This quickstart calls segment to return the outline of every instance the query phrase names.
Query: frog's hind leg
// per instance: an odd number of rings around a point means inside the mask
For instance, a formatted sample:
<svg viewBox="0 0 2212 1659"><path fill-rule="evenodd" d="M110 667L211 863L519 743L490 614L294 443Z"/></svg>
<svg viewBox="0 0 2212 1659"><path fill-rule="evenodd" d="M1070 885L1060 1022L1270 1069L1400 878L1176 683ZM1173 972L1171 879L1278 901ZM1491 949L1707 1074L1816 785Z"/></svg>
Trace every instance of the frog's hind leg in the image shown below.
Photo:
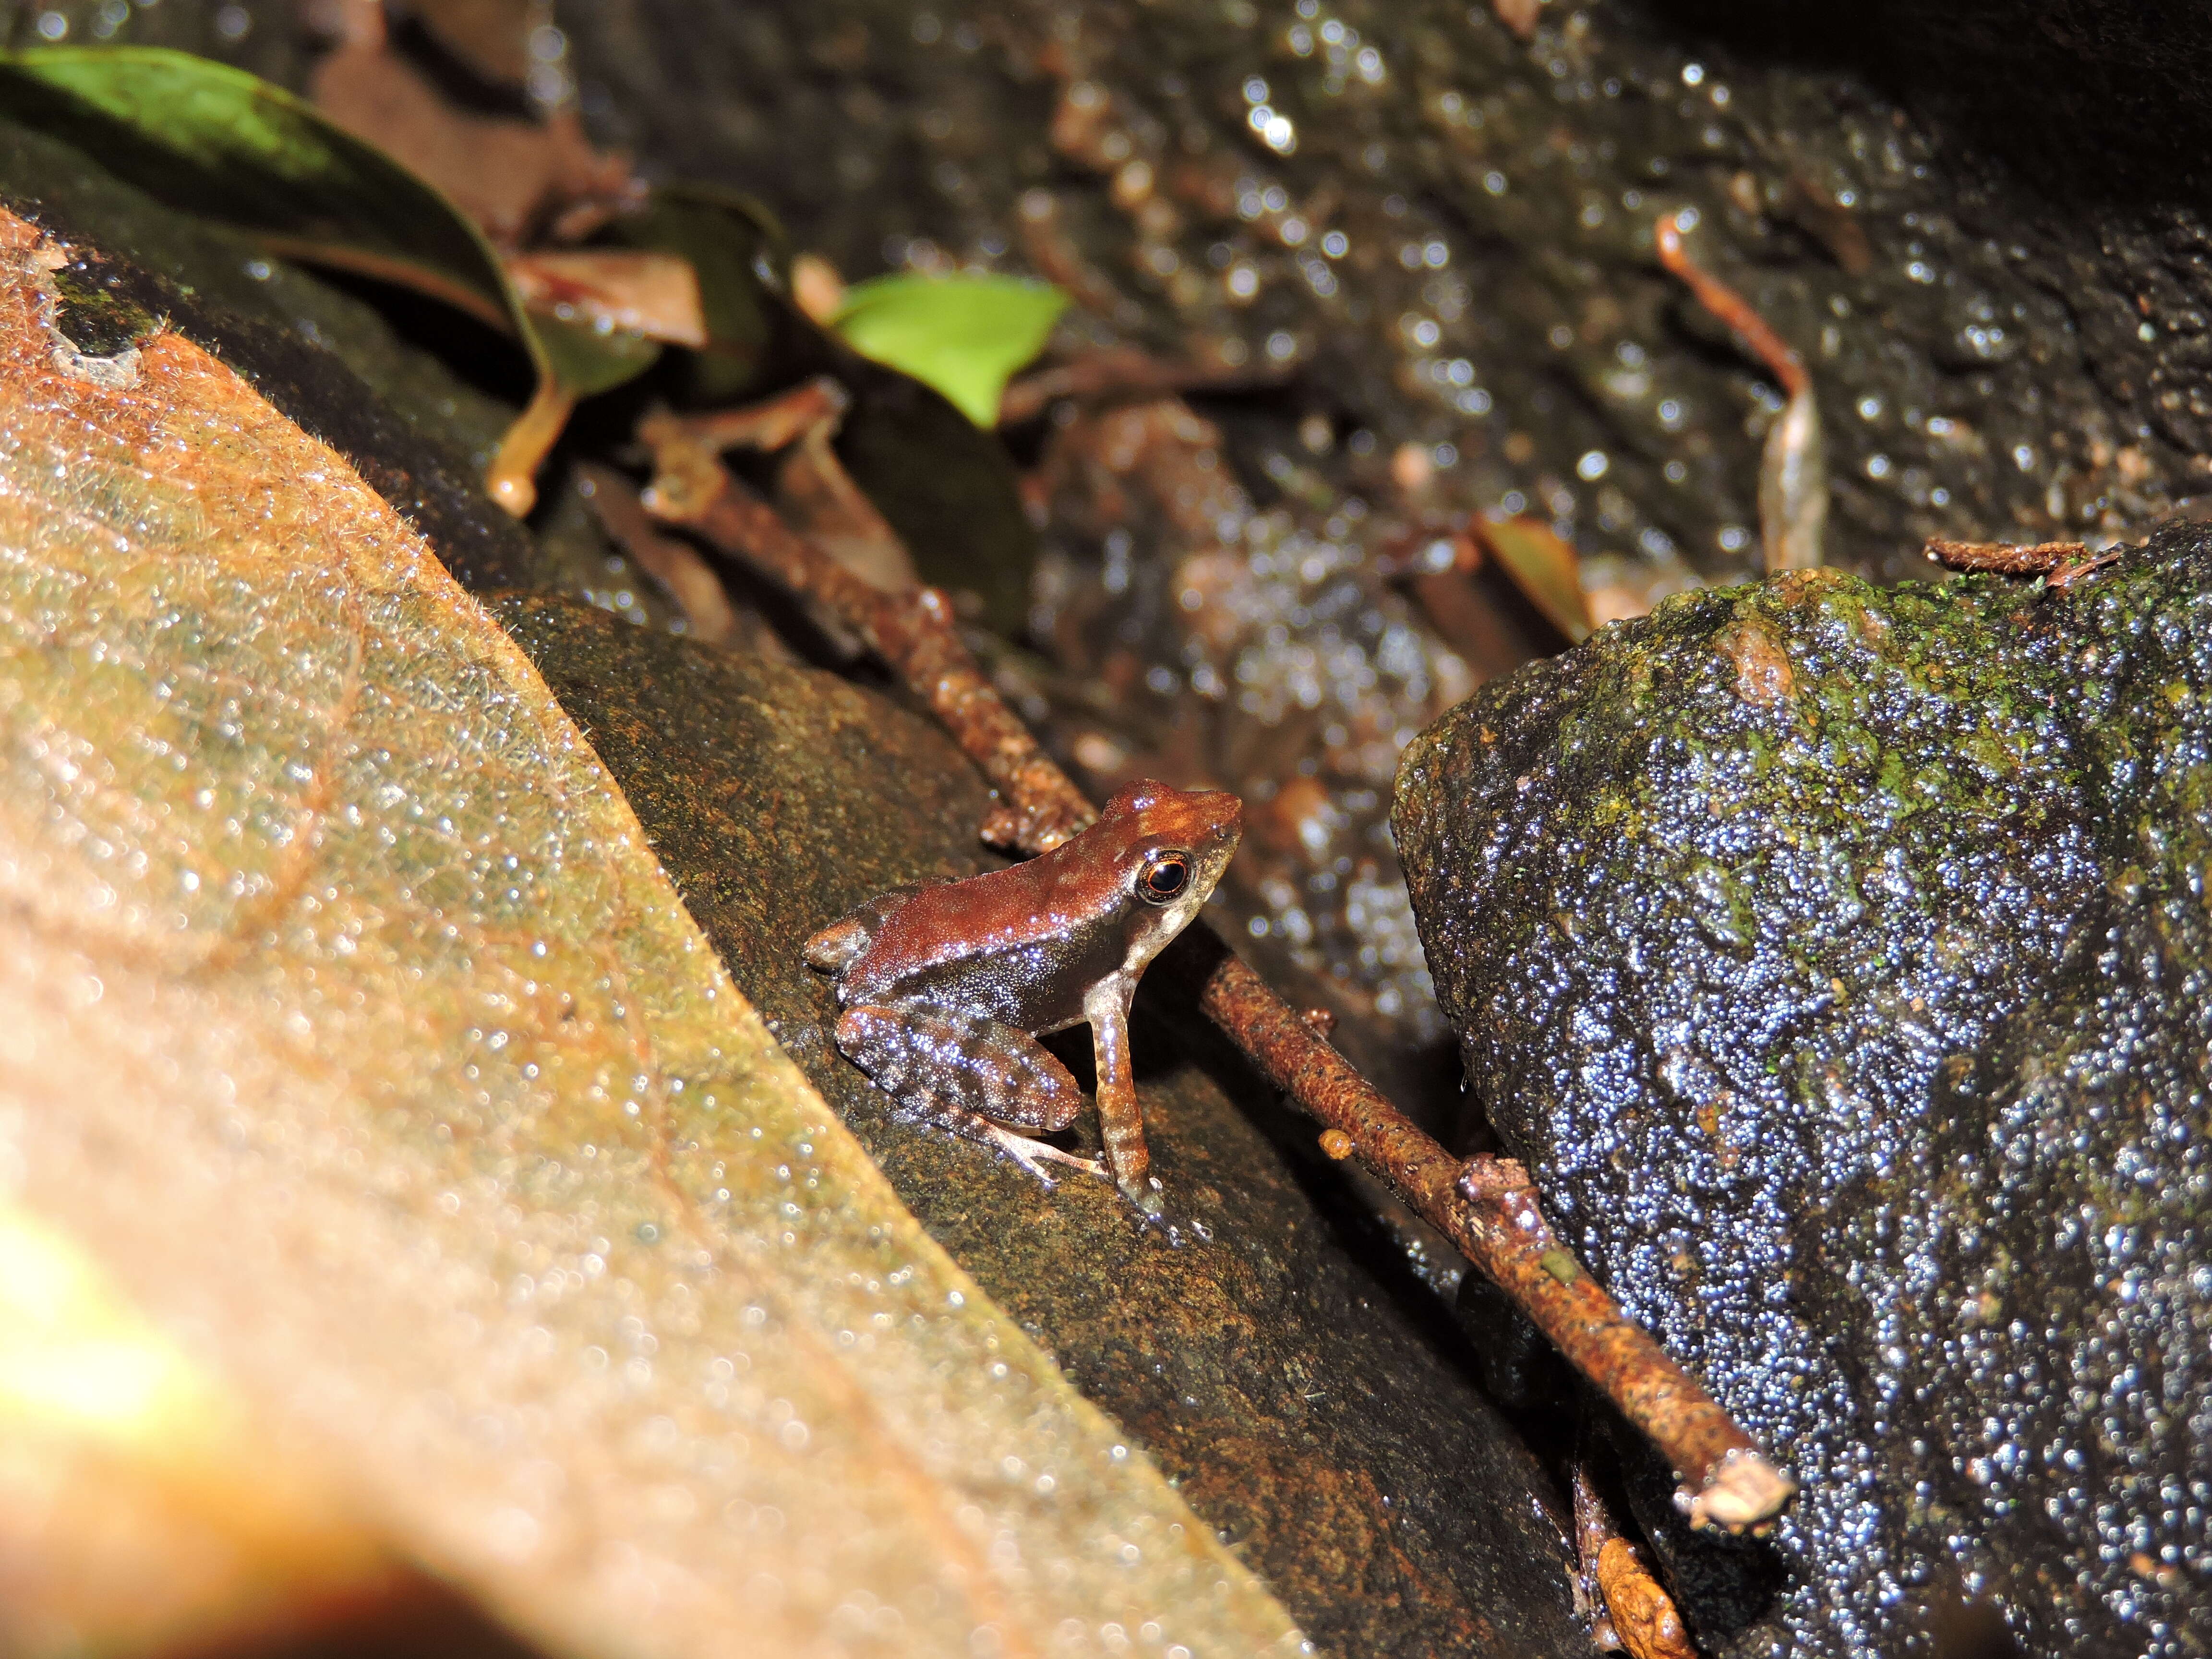
<svg viewBox="0 0 2212 1659"><path fill-rule="evenodd" d="M837 1047L904 1108L957 1133L1000 1148L1050 1187L1042 1163L1058 1163L1104 1178L1107 1171L1098 1161L1073 1155L1018 1133L1006 1125L1049 1132L1066 1127L1081 1109L1081 1093L1072 1074L1030 1035L981 1017L951 1009L860 1006L845 1010L834 1030Z"/></svg>

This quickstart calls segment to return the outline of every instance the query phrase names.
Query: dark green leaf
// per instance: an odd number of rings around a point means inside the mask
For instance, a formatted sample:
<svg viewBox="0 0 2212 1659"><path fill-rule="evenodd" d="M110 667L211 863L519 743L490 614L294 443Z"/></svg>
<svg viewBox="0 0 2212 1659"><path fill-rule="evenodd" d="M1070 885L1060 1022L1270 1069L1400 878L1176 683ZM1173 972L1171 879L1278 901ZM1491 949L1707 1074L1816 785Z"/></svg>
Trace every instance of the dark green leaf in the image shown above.
<svg viewBox="0 0 2212 1659"><path fill-rule="evenodd" d="M775 289L786 258L782 231L763 207L739 193L680 183L658 187L641 212L624 216L608 228L609 239L624 247L675 254L690 262L697 278L708 338L707 347L685 359L687 384L682 395L696 405L732 403L760 390L761 372L782 325Z"/></svg>

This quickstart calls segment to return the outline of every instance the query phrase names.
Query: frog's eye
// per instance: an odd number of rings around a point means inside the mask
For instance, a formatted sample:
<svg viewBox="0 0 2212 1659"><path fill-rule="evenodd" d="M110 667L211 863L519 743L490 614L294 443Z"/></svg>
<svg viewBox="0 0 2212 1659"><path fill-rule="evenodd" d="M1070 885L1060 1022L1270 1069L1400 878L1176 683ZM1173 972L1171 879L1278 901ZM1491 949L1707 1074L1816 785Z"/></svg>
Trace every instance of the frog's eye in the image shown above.
<svg viewBox="0 0 2212 1659"><path fill-rule="evenodd" d="M1147 863L1139 878L1136 889L1142 898L1157 904L1166 904L1182 894L1188 885L1191 875L1190 860L1182 853L1170 852L1157 854Z"/></svg>

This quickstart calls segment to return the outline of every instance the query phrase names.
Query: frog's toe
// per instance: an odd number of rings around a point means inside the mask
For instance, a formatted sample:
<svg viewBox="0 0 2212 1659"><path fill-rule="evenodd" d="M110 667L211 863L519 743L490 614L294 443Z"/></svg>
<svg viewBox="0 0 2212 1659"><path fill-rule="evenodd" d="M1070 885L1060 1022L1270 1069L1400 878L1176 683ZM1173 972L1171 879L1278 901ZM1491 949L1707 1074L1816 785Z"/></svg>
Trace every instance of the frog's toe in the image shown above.
<svg viewBox="0 0 2212 1659"><path fill-rule="evenodd" d="M1106 1169L1099 1161L1068 1153L1048 1144L1017 1133L994 1124L989 1128L990 1139L1006 1152L1050 1190L1055 1184L1043 1166L1044 1163L1055 1163L1075 1168L1102 1179L1108 1179Z"/></svg>
<svg viewBox="0 0 2212 1659"><path fill-rule="evenodd" d="M1150 1222L1160 1222L1165 1218L1164 1204L1160 1182L1155 1178L1146 1176L1130 1182L1117 1183L1117 1191Z"/></svg>

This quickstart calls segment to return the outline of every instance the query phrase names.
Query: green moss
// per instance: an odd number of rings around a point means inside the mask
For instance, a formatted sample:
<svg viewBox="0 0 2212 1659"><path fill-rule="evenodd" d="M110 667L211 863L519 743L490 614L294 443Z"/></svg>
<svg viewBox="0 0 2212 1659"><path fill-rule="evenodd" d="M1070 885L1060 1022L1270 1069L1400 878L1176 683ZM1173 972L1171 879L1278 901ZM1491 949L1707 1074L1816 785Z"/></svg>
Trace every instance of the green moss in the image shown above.
<svg viewBox="0 0 2212 1659"><path fill-rule="evenodd" d="M1884 592L1829 571L1682 599L1480 693L1420 737L1401 773L1395 818L1425 942L1475 1092L1590 1267L1793 1466L1804 1487L1779 1546L1798 1558L1797 1587L1723 1651L1888 1652L1935 1613L1892 1589L1964 1573L1992 1587L2027 1650L2133 1655L2154 1645L2152 1622L2186 1623L2180 1586L2142 1581L2112 1539L2201 1550L2204 1520L2181 1496L2206 1462L2212 1298L2201 1217L2212 1211L2212 921L2203 901L2212 852L2212 532L2179 528L2071 591L1979 578ZM1694 1285L1674 1262L1682 1237L1702 1240ZM1638 804L1632 836L1612 804L1625 793ZM1729 1123L1729 1154L1705 1124Z"/></svg>

